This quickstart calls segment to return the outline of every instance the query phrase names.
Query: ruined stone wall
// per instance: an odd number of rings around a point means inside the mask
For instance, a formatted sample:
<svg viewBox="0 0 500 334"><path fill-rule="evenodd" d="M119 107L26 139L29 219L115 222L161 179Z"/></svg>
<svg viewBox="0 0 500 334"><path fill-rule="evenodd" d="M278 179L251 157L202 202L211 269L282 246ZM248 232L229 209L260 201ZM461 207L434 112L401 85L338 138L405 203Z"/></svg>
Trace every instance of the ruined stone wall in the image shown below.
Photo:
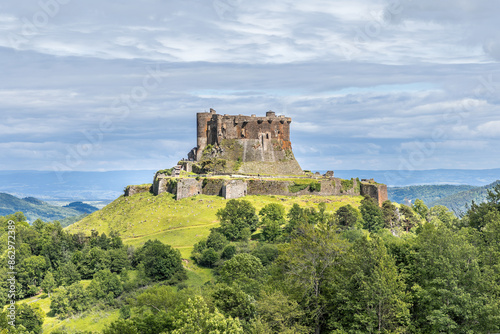
<svg viewBox="0 0 500 334"><path fill-rule="evenodd" d="M220 179L204 178L202 182L202 194L207 195L223 196L223 192L222 191L225 183L225 179Z"/></svg>
<svg viewBox="0 0 500 334"><path fill-rule="evenodd" d="M378 203L380 207L384 201L388 200L387 187L386 185L382 184L361 183L361 195L364 195L363 196L367 195L376 200L377 204Z"/></svg>
<svg viewBox="0 0 500 334"><path fill-rule="evenodd" d="M131 185L126 187L124 192L124 196L132 196L139 193L149 192L152 191L152 184L147 184L143 185Z"/></svg>
<svg viewBox="0 0 500 334"><path fill-rule="evenodd" d="M222 190L223 196L226 199L234 199L243 197L247 195L247 182L243 180L239 180L235 179L237 180L231 180L227 181Z"/></svg>
<svg viewBox="0 0 500 334"><path fill-rule="evenodd" d="M183 179L178 179L176 193L176 199L178 200L198 195L202 193L202 181L191 178L185 178Z"/></svg>

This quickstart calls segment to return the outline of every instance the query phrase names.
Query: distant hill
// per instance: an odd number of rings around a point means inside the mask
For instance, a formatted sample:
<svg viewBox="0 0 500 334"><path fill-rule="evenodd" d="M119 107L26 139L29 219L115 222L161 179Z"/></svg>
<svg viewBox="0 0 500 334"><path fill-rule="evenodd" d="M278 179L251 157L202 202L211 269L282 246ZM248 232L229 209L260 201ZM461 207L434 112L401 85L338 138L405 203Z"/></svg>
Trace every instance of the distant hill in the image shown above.
<svg viewBox="0 0 500 334"><path fill-rule="evenodd" d="M482 187L478 187L465 191L456 193L441 199L434 201L429 204L430 206L439 205L444 205L452 211L458 216L465 212L472 202L481 203L486 201L488 196L487 190L492 188L498 184L500 184L500 179L488 185Z"/></svg>
<svg viewBox="0 0 500 334"><path fill-rule="evenodd" d="M70 171L63 172L45 171L37 171L30 170L26 171L0 171L0 192L11 194L20 198L27 197L35 197L42 200L54 200L74 202L78 201L101 200L113 200L123 194L123 190L127 185L134 184L138 184L151 182L155 174L155 170L138 170L99 172L92 172Z"/></svg>
<svg viewBox="0 0 500 334"><path fill-rule="evenodd" d="M391 201L403 204L405 199L411 200L413 204L416 199L422 199L427 206L436 201L449 196L476 188L475 186L465 185L420 185L418 186L394 187L388 187L388 196Z"/></svg>
<svg viewBox="0 0 500 334"><path fill-rule="evenodd" d="M69 217L81 216L87 214L97 211L98 209L92 206L82 203L71 203L65 207L54 206L33 197L29 197L22 199L6 193L0 193L0 217L22 211L29 221L32 222L39 218L45 221L52 221L57 220L61 221ZM67 224L72 223L74 219L66 220Z"/></svg>
<svg viewBox="0 0 500 334"><path fill-rule="evenodd" d="M500 179L500 169L495 169L472 170L466 169L445 169L423 170L335 170L335 176L340 178L347 179L359 177L368 179L373 178L378 182L393 187L399 187L415 185L463 185L482 186L487 185L495 181Z"/></svg>

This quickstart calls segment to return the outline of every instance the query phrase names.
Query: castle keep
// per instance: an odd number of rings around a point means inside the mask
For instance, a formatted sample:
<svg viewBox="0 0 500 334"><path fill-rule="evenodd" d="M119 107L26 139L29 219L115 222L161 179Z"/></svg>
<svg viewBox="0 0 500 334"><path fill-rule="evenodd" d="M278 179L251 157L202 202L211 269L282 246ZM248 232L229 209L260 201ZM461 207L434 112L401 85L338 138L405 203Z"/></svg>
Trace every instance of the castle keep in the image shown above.
<svg viewBox="0 0 500 334"><path fill-rule="evenodd" d="M175 167L157 172L152 185L130 186L125 189L125 196L131 196L137 193L149 191L157 195L167 192L175 195L178 200L202 194L221 196L227 199L243 197L249 195L274 195L293 196L310 195L331 196L348 195L353 196L366 195L371 197L381 205L388 198L386 185L379 184L372 180L361 180L357 179L345 180L334 177L334 173L330 171L323 175L303 171L293 155L290 137L290 125L292 121L291 117L279 116L269 110L265 117L218 114L211 108L209 113L197 113L197 146L188 153L188 160L184 159Z"/></svg>
<svg viewBox="0 0 500 334"><path fill-rule="evenodd" d="M290 138L290 124L293 120L289 117L278 116L272 111L268 111L264 117L237 115L224 115L218 114L211 108L209 113L197 113L197 146L188 154L189 160L199 164L204 169L210 169L219 173L236 172L248 174L255 174L294 175L303 173L293 154Z"/></svg>

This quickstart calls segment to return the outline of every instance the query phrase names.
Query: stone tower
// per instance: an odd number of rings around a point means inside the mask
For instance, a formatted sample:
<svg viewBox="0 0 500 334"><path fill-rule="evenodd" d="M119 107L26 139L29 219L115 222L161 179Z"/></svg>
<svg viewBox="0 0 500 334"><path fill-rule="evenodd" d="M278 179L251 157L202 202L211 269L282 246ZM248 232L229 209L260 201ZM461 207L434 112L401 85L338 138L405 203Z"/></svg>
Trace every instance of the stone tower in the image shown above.
<svg viewBox="0 0 500 334"><path fill-rule="evenodd" d="M302 174L302 170L293 155L290 137L290 129L291 117L277 116L274 111L268 111L264 117L237 115L224 115L218 114L211 108L209 113L197 113L197 146L189 153L189 158L197 162L215 161L214 159L227 161L234 171L245 173L278 174L291 175Z"/></svg>

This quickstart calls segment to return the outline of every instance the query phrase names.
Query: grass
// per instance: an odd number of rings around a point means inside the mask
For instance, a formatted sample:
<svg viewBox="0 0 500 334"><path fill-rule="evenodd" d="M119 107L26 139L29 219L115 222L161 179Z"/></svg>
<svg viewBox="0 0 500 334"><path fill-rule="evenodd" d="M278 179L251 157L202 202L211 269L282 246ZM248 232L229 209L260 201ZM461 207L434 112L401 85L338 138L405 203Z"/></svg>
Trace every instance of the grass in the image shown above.
<svg viewBox="0 0 500 334"><path fill-rule="evenodd" d="M92 229L109 234L111 230L119 231L125 244L139 247L149 240L157 239L180 250L184 259L188 259L194 244L209 235L210 229L218 226L216 212L221 208L225 207L227 200L217 196L200 195L176 201L173 195L166 193L156 196L149 193L142 193L127 197L120 197L104 208L88 216L66 229L73 233L81 232L88 235ZM249 201L256 207L257 211L269 203L281 203L288 210L296 203L304 207L315 207L322 202L327 203L327 211L333 212L343 205L349 204L358 207L362 198L358 196L322 196L308 195L299 197L277 196L248 196L244 199Z"/></svg>

